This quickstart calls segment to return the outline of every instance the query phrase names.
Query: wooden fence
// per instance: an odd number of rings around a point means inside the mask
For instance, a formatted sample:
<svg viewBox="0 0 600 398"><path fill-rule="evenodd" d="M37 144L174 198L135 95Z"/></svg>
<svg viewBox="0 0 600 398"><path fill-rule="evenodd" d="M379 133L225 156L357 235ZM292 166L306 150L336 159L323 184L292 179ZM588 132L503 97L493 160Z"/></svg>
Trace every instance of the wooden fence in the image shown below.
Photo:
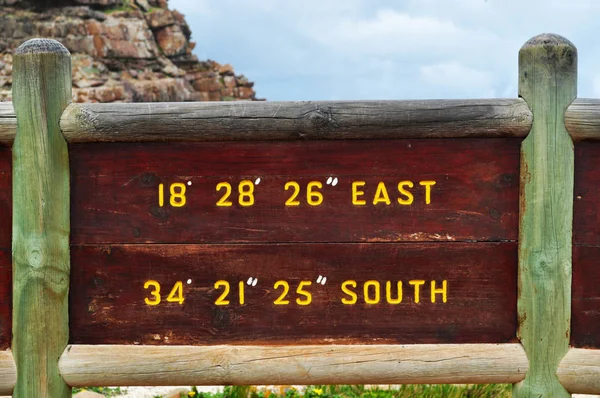
<svg viewBox="0 0 600 398"><path fill-rule="evenodd" d="M595 183L600 178L600 100L577 99L576 47L558 35L539 35L527 42L519 52L519 98L478 100L122 104L71 104L70 53L55 40L28 40L14 53L13 102L0 104L0 392L18 397L68 397L71 386L118 385L512 383L515 396L568 396L572 393L600 393L600 226L600 192Z"/></svg>

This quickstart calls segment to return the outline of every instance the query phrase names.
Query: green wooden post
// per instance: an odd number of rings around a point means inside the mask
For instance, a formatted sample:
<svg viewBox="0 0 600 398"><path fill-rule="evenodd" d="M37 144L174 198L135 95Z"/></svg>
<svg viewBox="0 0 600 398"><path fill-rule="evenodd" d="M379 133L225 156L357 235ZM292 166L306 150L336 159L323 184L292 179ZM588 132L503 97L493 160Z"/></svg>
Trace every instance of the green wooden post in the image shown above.
<svg viewBox="0 0 600 398"><path fill-rule="evenodd" d="M13 281L13 333L12 348L17 368L17 381L13 396L17 398L47 397L52 398L71 397L71 391L59 374L58 361L68 342L68 294L70 270L69 249L69 170L67 145L59 126L60 116L71 98L71 63L70 52L55 40L33 39L20 46L15 52L13 74L13 98L17 121L17 133L13 146L13 229L12 233Z"/></svg>
<svg viewBox="0 0 600 398"><path fill-rule="evenodd" d="M519 325L518 335L527 353L530 365L525 381L514 386L513 395L517 397L570 397L569 393L562 387L556 376L557 366L569 348L571 311L573 187L574 179L574 161L573 144L564 124L564 113L576 96L577 82L577 50L569 41L558 35L544 34L535 37L524 44L519 53L519 94L527 102L533 113L533 125L530 133L521 146L521 182L519 252L519 292L518 303Z"/></svg>

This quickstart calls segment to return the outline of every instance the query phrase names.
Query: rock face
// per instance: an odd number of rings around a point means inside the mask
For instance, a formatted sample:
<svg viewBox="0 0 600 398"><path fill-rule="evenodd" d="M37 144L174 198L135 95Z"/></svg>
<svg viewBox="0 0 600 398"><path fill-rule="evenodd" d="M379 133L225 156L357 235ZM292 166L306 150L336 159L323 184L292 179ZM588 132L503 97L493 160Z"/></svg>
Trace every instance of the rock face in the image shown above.
<svg viewBox="0 0 600 398"><path fill-rule="evenodd" d="M11 100L12 68L12 52L23 42L34 37L54 38L64 44L73 54L73 101L78 102L132 102L256 100L253 84L242 75L235 75L232 65L221 65L214 61L199 61L192 53L195 43L190 40L191 32L183 15L176 11L169 10L167 0L56 0L52 1L0 0L0 101Z"/></svg>

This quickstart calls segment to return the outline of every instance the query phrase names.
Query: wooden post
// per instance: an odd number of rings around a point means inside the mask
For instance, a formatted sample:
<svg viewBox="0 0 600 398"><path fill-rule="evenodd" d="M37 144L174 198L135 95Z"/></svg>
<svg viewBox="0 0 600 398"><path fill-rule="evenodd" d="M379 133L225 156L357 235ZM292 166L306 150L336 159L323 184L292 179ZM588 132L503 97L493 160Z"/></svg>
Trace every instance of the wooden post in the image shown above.
<svg viewBox="0 0 600 398"><path fill-rule="evenodd" d="M519 294L518 303L519 325L518 335L527 353L530 365L525 381L515 385L513 392L516 397L569 397L570 395L559 382L556 375L558 365L568 349L570 336L572 255L571 246L572 233L574 165L573 143L565 128L564 117L567 108L576 97L577 71L577 49L566 39L558 35L544 34L530 39L519 51L519 94L528 104L534 116L531 132L521 145L521 185L519 243Z"/></svg>
<svg viewBox="0 0 600 398"><path fill-rule="evenodd" d="M13 83L14 106L17 118L17 133L13 146L13 334L12 347L17 368L17 381L13 396L17 398L47 397L52 398L70 397L72 392L59 374L58 361L68 342L68 295L70 267L69 256L69 172L67 144L62 135L59 125L60 116L71 98L71 63L69 51L55 40L34 39L26 42L17 49L14 56Z"/></svg>

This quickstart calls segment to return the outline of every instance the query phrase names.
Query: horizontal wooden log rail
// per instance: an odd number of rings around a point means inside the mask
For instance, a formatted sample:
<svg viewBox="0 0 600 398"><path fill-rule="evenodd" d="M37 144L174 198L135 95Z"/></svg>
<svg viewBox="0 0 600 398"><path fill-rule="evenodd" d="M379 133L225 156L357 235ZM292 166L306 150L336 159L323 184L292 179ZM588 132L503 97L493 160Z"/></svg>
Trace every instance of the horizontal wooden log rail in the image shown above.
<svg viewBox="0 0 600 398"><path fill-rule="evenodd" d="M16 382L16 368L12 353L8 351L0 351L0 395L11 395Z"/></svg>
<svg viewBox="0 0 600 398"><path fill-rule="evenodd" d="M562 385L571 393L588 394L598 394L600 391L600 350L596 350L571 348L561 362L557 371L558 378Z"/></svg>
<svg viewBox="0 0 600 398"><path fill-rule="evenodd" d="M600 140L600 99L590 99L578 98L568 108L565 115L565 124L569 133L574 140Z"/></svg>
<svg viewBox="0 0 600 398"><path fill-rule="evenodd" d="M525 137L531 128L532 115L523 99L477 99L473 100L369 101L343 101L195 103L70 104L62 115L61 128L67 142L123 142L192 141L271 140L337 139L447 138L454 137ZM16 119L10 103L0 104L0 144L11 145L16 131Z"/></svg>
<svg viewBox="0 0 600 398"><path fill-rule="evenodd" d="M474 344L416 345L370 345L246 346L149 346L73 345L68 347L59 362L59 369L66 382L72 386L101 385L125 386L148 385L163 385L168 382L178 385L327 384L393 384L416 383L513 383L523 380L528 368L527 357L520 344Z"/></svg>

